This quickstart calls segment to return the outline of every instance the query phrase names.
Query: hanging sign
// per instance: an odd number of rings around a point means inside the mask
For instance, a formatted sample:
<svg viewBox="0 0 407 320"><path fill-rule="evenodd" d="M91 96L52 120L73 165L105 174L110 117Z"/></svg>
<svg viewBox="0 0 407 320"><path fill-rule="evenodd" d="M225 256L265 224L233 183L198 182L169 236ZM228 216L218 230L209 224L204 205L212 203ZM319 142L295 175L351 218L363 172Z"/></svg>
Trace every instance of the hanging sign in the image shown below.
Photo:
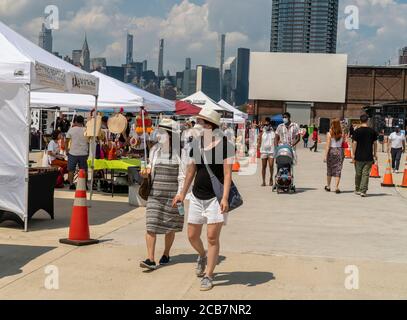
<svg viewBox="0 0 407 320"><path fill-rule="evenodd" d="M66 74L64 70L59 69L51 67L42 63L36 62L35 65L35 81L37 85L52 88L59 91L65 91L66 87Z"/></svg>

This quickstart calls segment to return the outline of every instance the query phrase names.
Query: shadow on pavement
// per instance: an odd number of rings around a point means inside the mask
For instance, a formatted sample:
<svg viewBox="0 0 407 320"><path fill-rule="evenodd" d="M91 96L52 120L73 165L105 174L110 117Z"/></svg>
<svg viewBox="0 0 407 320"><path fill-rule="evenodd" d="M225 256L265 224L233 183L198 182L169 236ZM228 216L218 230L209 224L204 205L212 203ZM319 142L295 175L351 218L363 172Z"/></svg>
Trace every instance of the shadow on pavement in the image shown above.
<svg viewBox="0 0 407 320"><path fill-rule="evenodd" d="M55 220L51 220L48 214L41 210L37 212L29 223L29 231L36 231L56 229L69 227L72 213L73 200L65 199L55 199L54 205L55 209ZM123 215L126 214L135 209L127 203L103 201L93 201L92 208L88 208L89 225L102 225ZM9 222L5 222L0 225L1 227L20 228L18 224Z"/></svg>
<svg viewBox="0 0 407 320"><path fill-rule="evenodd" d="M183 254L177 256L171 257L172 263L173 264L177 264L196 263L197 261L198 255L196 254ZM218 266L221 263L226 260L226 257L224 256L219 256Z"/></svg>
<svg viewBox="0 0 407 320"><path fill-rule="evenodd" d="M273 273L267 272L233 272L229 273L221 273L216 275L215 278L216 286L244 285L248 287L252 287L264 284L276 279Z"/></svg>
<svg viewBox="0 0 407 320"><path fill-rule="evenodd" d="M6 245L0 244L0 279L10 276L16 275L22 273L22 268L31 261L42 255L43 255L57 248L55 247L48 247L28 246L10 245Z"/></svg>

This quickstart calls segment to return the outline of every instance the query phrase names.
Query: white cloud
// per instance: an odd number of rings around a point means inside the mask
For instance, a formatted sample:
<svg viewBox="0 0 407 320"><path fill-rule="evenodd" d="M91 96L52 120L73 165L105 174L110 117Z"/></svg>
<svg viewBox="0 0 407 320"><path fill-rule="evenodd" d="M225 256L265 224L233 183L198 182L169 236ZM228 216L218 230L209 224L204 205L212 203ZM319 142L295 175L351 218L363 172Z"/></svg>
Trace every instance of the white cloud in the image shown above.
<svg viewBox="0 0 407 320"><path fill-rule="evenodd" d="M29 0L1 0L0 3L0 15L8 15L12 16L17 14L28 4Z"/></svg>

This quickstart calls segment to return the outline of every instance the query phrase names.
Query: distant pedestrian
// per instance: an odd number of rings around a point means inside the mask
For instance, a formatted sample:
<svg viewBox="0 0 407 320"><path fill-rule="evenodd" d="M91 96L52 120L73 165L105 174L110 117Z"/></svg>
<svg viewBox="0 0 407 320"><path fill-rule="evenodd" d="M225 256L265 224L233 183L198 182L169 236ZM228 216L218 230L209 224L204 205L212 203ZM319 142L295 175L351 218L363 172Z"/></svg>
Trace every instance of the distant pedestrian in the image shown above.
<svg viewBox="0 0 407 320"><path fill-rule="evenodd" d="M340 122L338 119L332 120L331 128L327 136L327 141L325 153L324 162L327 163L327 185L324 189L328 192L332 191L331 190L331 186L332 178L336 178L336 192L337 194L341 193L339 186L343 167L344 157L344 152L342 147L344 141L343 134Z"/></svg>
<svg viewBox="0 0 407 320"><path fill-rule="evenodd" d="M385 133L384 129L382 129L379 134L378 137L378 141L381 145L381 147L382 151L380 152L385 152L384 148L385 142Z"/></svg>
<svg viewBox="0 0 407 320"><path fill-rule="evenodd" d="M373 129L368 126L369 117L365 114L360 117L361 122L361 126L354 132L353 137L352 160L355 165L356 176L355 177L355 193L366 198L369 185L369 180L371 169L377 158L377 147L378 133Z"/></svg>
<svg viewBox="0 0 407 320"><path fill-rule="evenodd" d="M275 133L272 127L270 118L266 118L262 133L259 136L259 140L258 145L260 145L260 149L262 164L262 187L266 187L266 179L267 167L269 167L270 173L270 180L269 185L272 186L274 185L273 181L274 169L274 165Z"/></svg>
<svg viewBox="0 0 407 320"><path fill-rule="evenodd" d="M401 133L401 129L398 125L396 128L395 126L395 131L390 134L388 141L388 153L391 154L392 161L392 165L393 173L399 173L400 165L400 163L402 155L405 151L406 144L406 140L405 136Z"/></svg>
<svg viewBox="0 0 407 320"><path fill-rule="evenodd" d="M318 139L319 141L318 127L315 127L313 133L312 139L314 143L314 144L310 149L311 153L313 150L314 152L318 152Z"/></svg>
<svg viewBox="0 0 407 320"><path fill-rule="evenodd" d="M310 137L309 132L309 128L307 125L304 127L304 131L305 131L303 136L304 148L308 148L309 138Z"/></svg>

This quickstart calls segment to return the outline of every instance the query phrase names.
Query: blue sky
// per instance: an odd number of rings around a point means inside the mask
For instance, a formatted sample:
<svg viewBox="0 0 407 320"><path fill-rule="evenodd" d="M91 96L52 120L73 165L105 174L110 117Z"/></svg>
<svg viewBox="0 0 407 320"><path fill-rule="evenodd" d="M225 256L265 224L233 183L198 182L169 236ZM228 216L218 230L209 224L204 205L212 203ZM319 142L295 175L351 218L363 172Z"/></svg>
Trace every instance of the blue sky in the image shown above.
<svg viewBox="0 0 407 320"><path fill-rule="evenodd" d="M89 0L0 0L0 19L31 40L37 42L44 9L49 4L57 4L60 14L60 29L54 32L54 49L64 55L82 47L85 31L87 32L92 57L106 56L109 65L120 65L125 60L125 35L127 30L135 35L135 60L148 60L150 69L157 70L158 42L160 38L166 38L165 61L165 69L173 72L182 69L186 57L191 57L193 65L200 64L214 65L216 60L216 51L217 33L227 33L226 56L235 56L237 47L248 47L255 51L267 51L269 47L271 6L271 0ZM383 64L387 61L397 62L398 50L403 46L407 46L407 0L340 0L340 15L338 41L338 53L349 53L349 63L368 64ZM350 31L345 28L345 7L351 5L358 6L360 15L360 29Z"/></svg>

